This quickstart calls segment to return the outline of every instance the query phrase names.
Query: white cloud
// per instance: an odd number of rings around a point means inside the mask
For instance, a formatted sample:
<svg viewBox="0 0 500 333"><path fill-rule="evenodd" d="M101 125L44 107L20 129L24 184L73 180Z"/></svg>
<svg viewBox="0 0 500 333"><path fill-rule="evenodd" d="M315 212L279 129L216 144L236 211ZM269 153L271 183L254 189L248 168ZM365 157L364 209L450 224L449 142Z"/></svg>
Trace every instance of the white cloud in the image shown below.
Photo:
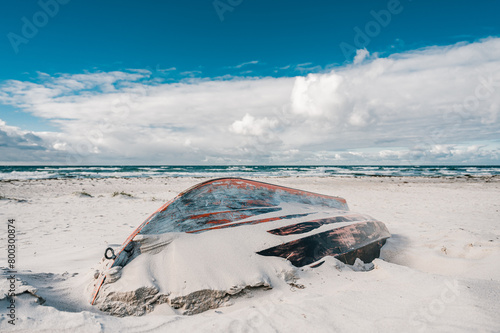
<svg viewBox="0 0 500 333"><path fill-rule="evenodd" d="M500 101L500 39L492 38L480 42L442 47L432 47L382 58L370 57L367 50L359 50L355 63L337 68L328 73L319 73L293 78L251 78L191 79L176 83L162 83L152 78L151 72L146 70L121 72L50 75L41 73L35 82L7 81L0 85L0 102L12 105L39 118L47 119L60 130L56 133L31 133L32 139L26 136L29 132L0 123L4 134L0 148L2 159L25 161L34 158L72 163L314 163L368 163L400 162L421 164L445 161L456 163L486 163L499 161L498 144ZM37 155L27 156L22 145L37 147Z"/></svg>
<svg viewBox="0 0 500 333"><path fill-rule="evenodd" d="M355 65L361 63L369 56L369 52L365 49L358 49L354 58L353 62Z"/></svg>
<svg viewBox="0 0 500 333"><path fill-rule="evenodd" d="M232 68L237 68L237 69L241 68L245 66L251 65L255 65L259 63L260 62L255 60L253 61L245 62L235 66Z"/></svg>
<svg viewBox="0 0 500 333"><path fill-rule="evenodd" d="M247 113L242 120L238 120L233 123L230 128L231 131L237 134L257 136L269 135L273 129L277 126L279 120L275 119L271 119L271 120L266 117L257 119Z"/></svg>
<svg viewBox="0 0 500 333"><path fill-rule="evenodd" d="M297 77L292 92L292 112L301 115L312 117L325 116L325 117L332 113L328 111L341 107L344 102L344 97L336 93L344 78L334 73L330 73L328 74L310 74L306 77Z"/></svg>
<svg viewBox="0 0 500 333"><path fill-rule="evenodd" d="M8 126L5 122L0 119L0 163L25 162L39 163L43 161L48 164L52 162L56 152L52 147L57 140L57 134L55 133L40 132L36 133L24 130L14 126Z"/></svg>

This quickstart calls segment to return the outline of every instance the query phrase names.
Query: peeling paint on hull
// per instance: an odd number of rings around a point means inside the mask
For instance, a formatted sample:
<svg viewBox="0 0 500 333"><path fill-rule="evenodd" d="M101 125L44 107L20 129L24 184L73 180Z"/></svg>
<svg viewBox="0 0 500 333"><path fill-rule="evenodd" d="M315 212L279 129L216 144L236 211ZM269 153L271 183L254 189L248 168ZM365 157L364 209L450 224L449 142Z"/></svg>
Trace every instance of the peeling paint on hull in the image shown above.
<svg viewBox="0 0 500 333"><path fill-rule="evenodd" d="M319 194L266 183L238 178L220 178L200 183L181 193L161 207L149 217L130 235L116 252L116 257L106 262L106 268L97 279L91 298L93 304L105 279L107 270L115 266L124 266L134 258L133 239L136 235L155 235L173 232L197 233L204 232L215 232L220 229L256 225L265 226L269 224L268 233L276 236L276 244L257 252L259 255L283 257L298 267L314 263L326 256L332 256L351 265L357 257L368 263L379 256L380 249L390 235L384 224L368 216L350 212L346 202L343 198Z"/></svg>

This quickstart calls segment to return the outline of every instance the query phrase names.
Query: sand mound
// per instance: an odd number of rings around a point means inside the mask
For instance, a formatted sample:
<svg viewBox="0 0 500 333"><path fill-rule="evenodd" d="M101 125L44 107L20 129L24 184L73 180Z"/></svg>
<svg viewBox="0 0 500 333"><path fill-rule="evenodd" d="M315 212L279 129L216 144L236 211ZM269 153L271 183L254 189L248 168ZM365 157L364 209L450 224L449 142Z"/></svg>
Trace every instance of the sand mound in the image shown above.
<svg viewBox="0 0 500 333"><path fill-rule="evenodd" d="M263 232L258 238L250 227L227 229L216 233L189 234L185 233L172 233L148 236L140 235L135 237L133 243L135 256L124 267L116 266L107 272L106 283L102 286L95 303L99 309L117 316L140 315L153 311L156 305L167 303L180 314L191 315L228 304L232 298L245 294L256 288L268 289L277 284L290 282L296 275L296 268L283 258L264 257L255 253L259 246L269 241ZM90 283L89 290L94 287L94 283Z"/></svg>

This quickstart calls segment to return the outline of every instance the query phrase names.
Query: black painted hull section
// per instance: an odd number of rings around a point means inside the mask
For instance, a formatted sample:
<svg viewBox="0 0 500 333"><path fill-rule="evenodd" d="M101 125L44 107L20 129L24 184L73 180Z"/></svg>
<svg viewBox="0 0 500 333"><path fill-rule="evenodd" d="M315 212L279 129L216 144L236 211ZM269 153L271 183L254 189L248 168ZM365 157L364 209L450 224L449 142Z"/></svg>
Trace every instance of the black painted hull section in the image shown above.
<svg viewBox="0 0 500 333"><path fill-rule="evenodd" d="M370 262L379 256L381 248L390 234L383 223L378 222L368 222L353 224L299 239L267 249L258 252L258 254L266 256L276 256L284 258L288 260L295 266L300 267L314 263L326 256L332 256L347 264L353 264L356 258L359 258L365 262Z"/></svg>

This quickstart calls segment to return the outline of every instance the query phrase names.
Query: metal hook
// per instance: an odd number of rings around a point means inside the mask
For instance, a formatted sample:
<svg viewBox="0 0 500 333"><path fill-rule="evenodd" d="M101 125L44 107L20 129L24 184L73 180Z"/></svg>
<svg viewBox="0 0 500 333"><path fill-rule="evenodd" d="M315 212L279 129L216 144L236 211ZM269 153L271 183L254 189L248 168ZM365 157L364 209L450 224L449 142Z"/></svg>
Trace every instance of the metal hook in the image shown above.
<svg viewBox="0 0 500 333"><path fill-rule="evenodd" d="M104 257L109 260L110 259L115 259L116 257L116 256L113 249L110 247L109 247L105 250ZM108 256L108 251L111 251L111 256Z"/></svg>

